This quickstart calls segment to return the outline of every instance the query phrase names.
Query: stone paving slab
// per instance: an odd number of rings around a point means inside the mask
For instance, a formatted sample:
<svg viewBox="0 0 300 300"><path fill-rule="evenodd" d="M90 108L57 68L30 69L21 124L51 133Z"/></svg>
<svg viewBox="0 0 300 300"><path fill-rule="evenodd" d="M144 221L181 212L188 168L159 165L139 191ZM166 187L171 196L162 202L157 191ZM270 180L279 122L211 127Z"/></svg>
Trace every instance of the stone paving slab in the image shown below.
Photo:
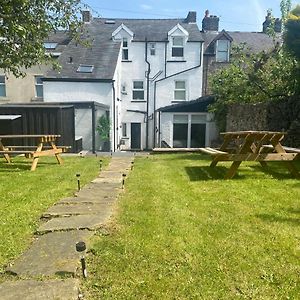
<svg viewBox="0 0 300 300"><path fill-rule="evenodd" d="M122 176L118 177L106 178L101 178L99 177L97 178L90 182L95 183L121 183L122 181Z"/></svg>
<svg viewBox="0 0 300 300"><path fill-rule="evenodd" d="M119 171L115 171L105 170L107 171L103 171L99 174L98 178L121 178L122 180L122 176L124 172Z"/></svg>
<svg viewBox="0 0 300 300"><path fill-rule="evenodd" d="M88 192L86 196L81 195L80 197L73 197L65 198L56 203L56 205L76 204L86 203L89 204L105 204L110 205L114 204L117 201L116 198L118 196L113 194L104 196L100 195L100 196L93 192Z"/></svg>
<svg viewBox="0 0 300 300"><path fill-rule="evenodd" d="M78 241L83 241L87 242L89 238L94 234L87 230L76 231L49 233L38 237L27 251L18 259L16 261L12 267L8 268L7 271L20 276L43 276L64 275L69 274L74 275L78 266L80 266L78 254L76 251L75 246Z"/></svg>
<svg viewBox="0 0 300 300"><path fill-rule="evenodd" d="M101 193L107 192L118 191L120 190L121 184L119 183L104 183L98 182L97 184L92 182L86 185L78 192L75 193L77 194L83 191L90 190L92 190L91 189L100 193L103 192Z"/></svg>
<svg viewBox="0 0 300 300"><path fill-rule="evenodd" d="M65 205L67 204L61 205L55 205L48 209L42 216L44 218L61 217L65 216L78 215L95 214L99 214L110 207L111 207L112 203L111 204L107 203L98 204L84 203L76 203L76 202L71 204Z"/></svg>
<svg viewBox="0 0 300 300"><path fill-rule="evenodd" d="M52 219L47 222L43 224L38 228L37 233L40 234L51 232L59 231L76 230L82 229L95 230L101 228L109 219L111 215L112 211L111 209L107 208L108 209L98 214L90 215L82 215L66 217L56 218Z"/></svg>
<svg viewBox="0 0 300 300"><path fill-rule="evenodd" d="M64 280L51 280L45 281L25 280L19 281L5 282L0 285L0 296L2 300L52 300L56 299L63 300L78 300L79 290L79 280L75 279L68 279Z"/></svg>

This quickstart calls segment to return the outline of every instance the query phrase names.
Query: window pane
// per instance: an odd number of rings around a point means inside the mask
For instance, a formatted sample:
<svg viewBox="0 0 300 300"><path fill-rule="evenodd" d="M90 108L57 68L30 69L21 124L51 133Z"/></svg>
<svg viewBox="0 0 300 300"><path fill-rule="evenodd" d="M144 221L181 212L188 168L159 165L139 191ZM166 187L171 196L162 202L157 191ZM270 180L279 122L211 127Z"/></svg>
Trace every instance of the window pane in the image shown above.
<svg viewBox="0 0 300 300"><path fill-rule="evenodd" d="M173 124L173 147L176 148L186 148L187 146L188 125L189 124Z"/></svg>
<svg viewBox="0 0 300 300"><path fill-rule="evenodd" d="M185 89L185 81L175 81L175 89Z"/></svg>
<svg viewBox="0 0 300 300"><path fill-rule="evenodd" d="M174 48L173 46L172 51L172 57L183 57L183 48Z"/></svg>
<svg viewBox="0 0 300 300"><path fill-rule="evenodd" d="M44 44L44 48L47 49L55 49L57 47L58 43L52 42L45 42Z"/></svg>
<svg viewBox="0 0 300 300"><path fill-rule="evenodd" d="M122 123L122 135L123 137L127 137L127 124L126 123Z"/></svg>
<svg viewBox="0 0 300 300"><path fill-rule="evenodd" d="M124 38L123 41L123 47L126 47L124 48L128 47L128 42L126 38Z"/></svg>
<svg viewBox="0 0 300 300"><path fill-rule="evenodd" d="M174 99L177 100L185 100L186 98L186 92L184 91L175 91L174 95Z"/></svg>
<svg viewBox="0 0 300 300"><path fill-rule="evenodd" d="M5 76L0 76L0 83L4 83L5 85Z"/></svg>
<svg viewBox="0 0 300 300"><path fill-rule="evenodd" d="M217 55L217 61L220 62L227 62L228 60L228 53L226 52L218 52Z"/></svg>
<svg viewBox="0 0 300 300"><path fill-rule="evenodd" d="M206 128L206 124L192 124L191 127L191 148L194 148L205 147L205 138Z"/></svg>
<svg viewBox="0 0 300 300"><path fill-rule="evenodd" d="M6 95L6 89L4 84L0 84L0 97L5 97Z"/></svg>
<svg viewBox="0 0 300 300"><path fill-rule="evenodd" d="M218 40L217 44L218 50L219 51L228 51L229 46L229 42L226 40Z"/></svg>
<svg viewBox="0 0 300 300"><path fill-rule="evenodd" d="M43 84L42 80L40 79L43 77L39 76L35 76L35 80L36 84Z"/></svg>
<svg viewBox="0 0 300 300"><path fill-rule="evenodd" d="M36 85L36 97L41 97L42 99L43 95L43 86L41 85Z"/></svg>
<svg viewBox="0 0 300 300"><path fill-rule="evenodd" d="M124 60L128 60L128 49L123 49L122 54L122 59Z"/></svg>
<svg viewBox="0 0 300 300"><path fill-rule="evenodd" d="M176 46L183 46L183 38L181 37L173 37L173 45Z"/></svg>
<svg viewBox="0 0 300 300"><path fill-rule="evenodd" d="M192 115L191 120L191 121L193 124L197 124L206 123L206 115Z"/></svg>
<svg viewBox="0 0 300 300"><path fill-rule="evenodd" d="M80 65L77 70L77 72L84 73L92 73L94 66L92 65Z"/></svg>
<svg viewBox="0 0 300 300"><path fill-rule="evenodd" d="M173 118L173 123L176 124L187 124L188 122L188 115L174 115Z"/></svg>
<svg viewBox="0 0 300 300"><path fill-rule="evenodd" d="M138 100L144 100L144 91L133 91L133 99Z"/></svg>
<svg viewBox="0 0 300 300"><path fill-rule="evenodd" d="M133 84L133 88L136 89L143 89L143 81L134 81Z"/></svg>

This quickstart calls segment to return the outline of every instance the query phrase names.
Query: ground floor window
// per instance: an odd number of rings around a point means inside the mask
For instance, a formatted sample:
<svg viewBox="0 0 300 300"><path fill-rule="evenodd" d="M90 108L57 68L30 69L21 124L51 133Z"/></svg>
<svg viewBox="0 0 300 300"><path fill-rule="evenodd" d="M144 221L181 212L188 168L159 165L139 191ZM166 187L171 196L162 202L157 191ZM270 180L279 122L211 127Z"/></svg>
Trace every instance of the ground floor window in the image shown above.
<svg viewBox="0 0 300 300"><path fill-rule="evenodd" d="M194 148L205 147L206 127L206 115L181 114L175 114L173 117L173 148Z"/></svg>

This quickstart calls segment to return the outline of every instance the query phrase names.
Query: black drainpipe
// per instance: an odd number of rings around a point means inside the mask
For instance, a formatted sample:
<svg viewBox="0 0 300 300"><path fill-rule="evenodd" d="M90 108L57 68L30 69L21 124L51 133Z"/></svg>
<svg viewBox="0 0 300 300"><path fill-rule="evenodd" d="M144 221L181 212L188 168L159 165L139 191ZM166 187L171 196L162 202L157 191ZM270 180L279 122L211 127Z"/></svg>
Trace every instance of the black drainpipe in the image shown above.
<svg viewBox="0 0 300 300"><path fill-rule="evenodd" d="M112 82L113 96L113 137L114 135L113 142L113 152L115 152L115 146L116 136L116 132L115 127L116 129L115 119L116 115L115 117L115 110L116 112L115 105L116 101L115 96L115 89L114 82Z"/></svg>
<svg viewBox="0 0 300 300"><path fill-rule="evenodd" d="M93 130L92 139L92 152L95 153L96 151L96 123L95 116L96 118L95 108L95 104L93 101L92 106L92 126Z"/></svg>
<svg viewBox="0 0 300 300"><path fill-rule="evenodd" d="M148 151L149 145L149 108L149 78L151 70L151 68L150 64L148 60L148 43L146 38L145 40L145 62L147 63L148 67L147 71L146 72L146 76L147 82L146 87L147 91L146 98L147 103L146 116L146 148Z"/></svg>

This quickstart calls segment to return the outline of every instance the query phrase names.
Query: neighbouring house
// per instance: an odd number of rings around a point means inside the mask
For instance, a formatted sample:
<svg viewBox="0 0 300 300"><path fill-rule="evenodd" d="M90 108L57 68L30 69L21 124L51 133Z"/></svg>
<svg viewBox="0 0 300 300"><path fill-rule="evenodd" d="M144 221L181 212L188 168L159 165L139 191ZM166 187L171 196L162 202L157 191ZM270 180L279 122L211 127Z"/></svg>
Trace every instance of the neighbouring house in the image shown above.
<svg viewBox="0 0 300 300"><path fill-rule="evenodd" d="M210 15L208 9L202 21L202 31L205 38L203 56L203 95L207 95L211 94L209 83L209 76L218 69L225 67L230 63L230 54L231 48L234 44L238 45L245 44L245 47L250 51L254 53L271 50L275 46L277 42L281 42L281 30L282 24L280 19L275 19L274 29L276 35L275 40L267 34L267 28L271 23L271 14L268 13L265 20L262 25L262 32L247 32L219 30L219 17Z"/></svg>

